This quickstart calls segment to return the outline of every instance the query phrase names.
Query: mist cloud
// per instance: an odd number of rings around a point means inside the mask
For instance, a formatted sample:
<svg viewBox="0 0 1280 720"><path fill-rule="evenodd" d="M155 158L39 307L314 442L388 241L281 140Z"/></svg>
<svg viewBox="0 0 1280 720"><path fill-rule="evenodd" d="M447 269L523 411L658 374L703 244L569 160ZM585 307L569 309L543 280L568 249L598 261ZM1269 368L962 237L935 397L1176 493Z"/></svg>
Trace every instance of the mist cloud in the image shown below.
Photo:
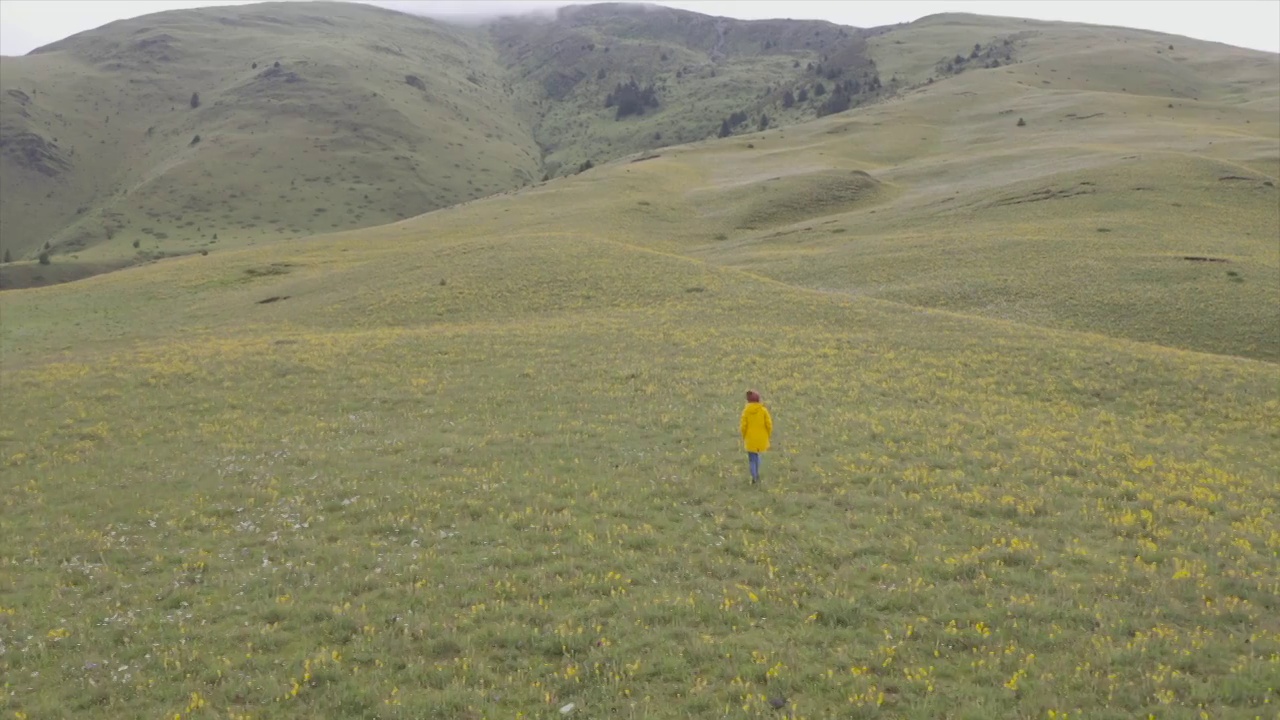
<svg viewBox="0 0 1280 720"><path fill-rule="evenodd" d="M438 20L465 25L477 25L503 17L538 17L553 20L558 9L576 3L560 1L475 0L471 1L455 0L436 0L432 2L415 2L411 0L375 0L372 4L385 8Z"/></svg>

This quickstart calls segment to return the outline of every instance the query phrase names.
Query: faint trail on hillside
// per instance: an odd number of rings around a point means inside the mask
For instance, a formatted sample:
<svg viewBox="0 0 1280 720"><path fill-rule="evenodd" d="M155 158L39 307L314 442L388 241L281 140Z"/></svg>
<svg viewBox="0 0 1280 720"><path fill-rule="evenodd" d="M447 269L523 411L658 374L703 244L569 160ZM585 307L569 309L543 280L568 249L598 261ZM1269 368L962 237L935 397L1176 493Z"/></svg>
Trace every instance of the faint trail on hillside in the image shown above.
<svg viewBox="0 0 1280 720"><path fill-rule="evenodd" d="M631 251L655 255L699 265L709 270L716 270L744 277L793 292L863 302L873 305L930 316L1009 327L1052 335L1082 336L1111 342L1157 349L1163 351L1222 358L1254 364L1274 365L1270 361L1242 356L1168 346L1154 342L1114 336L1086 330L1053 327L1017 320L962 312L886 299L867 293L850 290L833 290L796 285L743 268L719 264L712 261L617 240L571 233L539 233L531 235L554 236L570 236L609 243Z"/></svg>
<svg viewBox="0 0 1280 720"><path fill-rule="evenodd" d="M864 299L872 302L929 313L984 320L990 319L983 316L975 316L879 298L868 294L845 290L829 290L796 285L743 268L716 263L705 259L636 244L630 242L573 232L559 231L525 233L512 238L568 238L608 243L630 251L654 255L701 266L708 269L744 276L754 280L803 294L811 294Z"/></svg>

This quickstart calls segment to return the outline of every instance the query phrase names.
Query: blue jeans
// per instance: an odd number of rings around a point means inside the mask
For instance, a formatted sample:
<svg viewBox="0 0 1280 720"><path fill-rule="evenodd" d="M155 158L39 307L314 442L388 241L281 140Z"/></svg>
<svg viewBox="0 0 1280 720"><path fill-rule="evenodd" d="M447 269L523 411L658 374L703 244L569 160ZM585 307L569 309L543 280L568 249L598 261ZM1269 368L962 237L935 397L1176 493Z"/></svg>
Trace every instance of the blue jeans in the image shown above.
<svg viewBox="0 0 1280 720"><path fill-rule="evenodd" d="M749 463L750 471L753 481L759 481L760 457L759 453L753 452L748 452Z"/></svg>

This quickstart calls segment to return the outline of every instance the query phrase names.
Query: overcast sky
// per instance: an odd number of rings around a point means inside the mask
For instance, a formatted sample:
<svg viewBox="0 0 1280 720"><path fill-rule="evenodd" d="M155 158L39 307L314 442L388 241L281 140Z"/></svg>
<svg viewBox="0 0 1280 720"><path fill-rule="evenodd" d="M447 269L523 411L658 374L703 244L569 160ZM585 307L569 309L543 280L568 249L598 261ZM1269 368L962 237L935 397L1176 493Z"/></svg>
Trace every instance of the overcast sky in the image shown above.
<svg viewBox="0 0 1280 720"><path fill-rule="evenodd" d="M744 19L787 17L795 19L823 19L860 28L907 22L938 12L970 12L980 14L1113 25L1141 28L1280 53L1280 0L865 0L792 0L788 2L745 0L660 0L655 4ZM42 45L112 21L172 9L248 3L238 0L0 0L0 55L20 55ZM590 0L367 0L372 4L443 18L465 19L582 4Z"/></svg>

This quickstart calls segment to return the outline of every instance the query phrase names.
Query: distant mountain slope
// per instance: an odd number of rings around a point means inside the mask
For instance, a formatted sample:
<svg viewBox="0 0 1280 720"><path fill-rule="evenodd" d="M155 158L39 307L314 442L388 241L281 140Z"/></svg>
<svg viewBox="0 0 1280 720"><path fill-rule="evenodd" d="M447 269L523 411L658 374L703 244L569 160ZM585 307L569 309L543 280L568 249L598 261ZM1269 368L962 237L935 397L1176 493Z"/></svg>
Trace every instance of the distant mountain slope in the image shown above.
<svg viewBox="0 0 1280 720"><path fill-rule="evenodd" d="M1251 138L1265 129L1245 123L1280 123L1280 56L1131 29L945 13L889 28L859 29L815 21L741 21L652 6L613 4L562 8L553 18L517 17L467 29L359 4L292 2L164 13L111 24L0 64L0 250L31 262L47 245L53 256L99 268L146 258L379 225L662 147L806 122L817 117L887 102L885 122L922 128L919 146L864 151L886 163L903 162L939 150L999 151L1005 138L954 131L996 112L1073 124L1118 111L1125 122L1168 126L1163 111L1217 126L1234 110L1247 111L1232 159L1268 176L1280 175L1280 157ZM1119 95L1147 99L1140 112L1105 105ZM1186 148L1203 149L1192 125L1175 127ZM1108 145L1115 130L1106 129L1092 141ZM933 100L902 102L927 88ZM43 278L81 276L84 269ZM963 102L940 102L950 93Z"/></svg>
<svg viewBox="0 0 1280 720"><path fill-rule="evenodd" d="M1259 109L1280 110L1280 55L1138 29L951 13L928 16L910 24L884 28L868 40L869 53L884 73L912 85L994 67L1006 42L1014 50L1012 62L1032 69L1038 85L1054 91L1075 90L1150 95L1175 99L1250 103Z"/></svg>
<svg viewBox="0 0 1280 720"><path fill-rule="evenodd" d="M97 246L95 254L169 249L189 249L232 239L278 238L385 223L469 199L514 188L536 179L540 161L529 130L511 110L502 72L489 45L474 32L365 5L341 3L282 3L162 13L116 23L46 46L23 58L4 58L0 113L3 249L30 257L47 242L61 253Z"/></svg>
<svg viewBox="0 0 1280 720"><path fill-rule="evenodd" d="M744 21L649 5L603 4L562 8L553 20L526 16L492 23L492 37L510 73L526 90L525 116L534 124L538 142L545 151L551 173L631 152L714 137L722 131L744 132L813 118L823 106L830 112L887 95L873 61L867 54L866 31L825 22L781 20ZM820 85L824 88L797 102L795 92ZM844 106L836 95L847 90L849 97Z"/></svg>

